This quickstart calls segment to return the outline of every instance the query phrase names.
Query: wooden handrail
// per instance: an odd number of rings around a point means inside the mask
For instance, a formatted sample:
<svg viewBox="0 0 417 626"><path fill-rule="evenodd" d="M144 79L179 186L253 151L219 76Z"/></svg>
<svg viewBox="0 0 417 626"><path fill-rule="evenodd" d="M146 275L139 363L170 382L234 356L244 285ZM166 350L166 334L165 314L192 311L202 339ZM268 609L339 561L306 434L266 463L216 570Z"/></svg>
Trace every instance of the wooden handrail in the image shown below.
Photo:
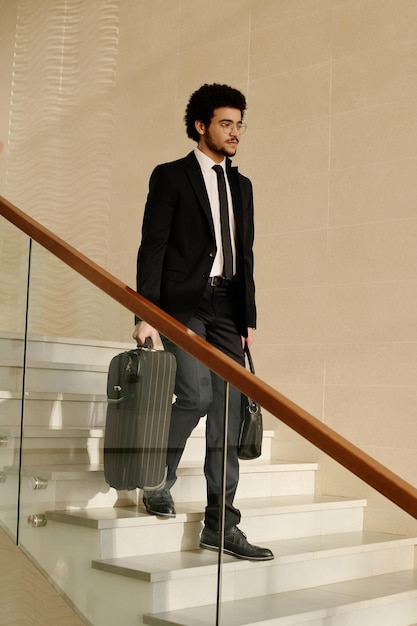
<svg viewBox="0 0 417 626"><path fill-rule="evenodd" d="M133 313L144 319L166 336L234 386L251 397L272 414L321 450L412 516L417 519L417 489L316 418L291 401L228 357L144 298L59 237L0 196L0 214L11 223Z"/></svg>

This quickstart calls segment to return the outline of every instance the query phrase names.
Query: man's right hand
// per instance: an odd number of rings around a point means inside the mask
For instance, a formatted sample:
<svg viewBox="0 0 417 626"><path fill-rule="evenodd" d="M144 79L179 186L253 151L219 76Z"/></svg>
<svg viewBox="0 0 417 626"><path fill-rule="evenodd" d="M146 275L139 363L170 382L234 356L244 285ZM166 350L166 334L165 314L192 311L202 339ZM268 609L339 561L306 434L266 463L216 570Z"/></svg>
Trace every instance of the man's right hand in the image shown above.
<svg viewBox="0 0 417 626"><path fill-rule="evenodd" d="M135 339L138 345L144 345L146 338L150 337L152 341L154 347L158 344L158 333L156 329L144 321L140 321L136 326L132 334L133 339Z"/></svg>

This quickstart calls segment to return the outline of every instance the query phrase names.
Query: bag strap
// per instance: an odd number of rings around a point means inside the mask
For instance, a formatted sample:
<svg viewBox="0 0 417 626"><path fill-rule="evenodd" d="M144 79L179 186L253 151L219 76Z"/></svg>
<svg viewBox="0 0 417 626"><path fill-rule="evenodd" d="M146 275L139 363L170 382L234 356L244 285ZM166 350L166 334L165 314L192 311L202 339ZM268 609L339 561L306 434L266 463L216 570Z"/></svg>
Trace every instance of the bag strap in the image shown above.
<svg viewBox="0 0 417 626"><path fill-rule="evenodd" d="M249 367L250 370L252 374L255 374L255 371L251 354L248 346L246 342L245 344L244 351L248 361Z"/></svg>
<svg viewBox="0 0 417 626"><path fill-rule="evenodd" d="M255 371L252 358L249 347L248 347L247 343L245 343L244 352L247 358L249 366L249 368L252 374L255 374ZM258 410L258 405L259 404L249 397L247 397L247 398L249 405L250 412L254 412Z"/></svg>

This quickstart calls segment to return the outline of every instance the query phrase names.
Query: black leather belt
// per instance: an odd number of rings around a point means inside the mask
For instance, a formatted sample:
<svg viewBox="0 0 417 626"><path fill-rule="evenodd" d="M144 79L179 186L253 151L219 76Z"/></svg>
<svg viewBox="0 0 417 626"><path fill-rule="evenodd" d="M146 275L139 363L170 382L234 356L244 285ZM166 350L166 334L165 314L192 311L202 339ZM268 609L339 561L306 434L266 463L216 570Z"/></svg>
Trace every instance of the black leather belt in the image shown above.
<svg viewBox="0 0 417 626"><path fill-rule="evenodd" d="M208 284L213 287L226 287L230 284L230 280L224 277L220 276L210 276L208 279Z"/></svg>

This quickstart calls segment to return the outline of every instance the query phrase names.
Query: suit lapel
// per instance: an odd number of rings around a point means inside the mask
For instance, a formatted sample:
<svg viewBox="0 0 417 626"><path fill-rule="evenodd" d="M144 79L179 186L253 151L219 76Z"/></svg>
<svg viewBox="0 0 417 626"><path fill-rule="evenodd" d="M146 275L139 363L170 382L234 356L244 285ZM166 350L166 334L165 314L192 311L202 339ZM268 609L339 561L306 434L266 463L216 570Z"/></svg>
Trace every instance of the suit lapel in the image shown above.
<svg viewBox="0 0 417 626"><path fill-rule="evenodd" d="M208 222L213 238L215 238L212 214L202 172L194 152L190 152L184 160L186 173L189 179L191 185L198 199L200 205L207 218ZM231 165L231 160L227 157L227 174L231 192L238 239L243 240L244 227L243 210L243 206L241 192L241 187L239 183L239 179L238 168Z"/></svg>
<svg viewBox="0 0 417 626"><path fill-rule="evenodd" d="M198 162L193 151L185 159L185 168L191 185L196 195L202 209L207 218L213 238L214 238L214 228L211 210L202 172Z"/></svg>

